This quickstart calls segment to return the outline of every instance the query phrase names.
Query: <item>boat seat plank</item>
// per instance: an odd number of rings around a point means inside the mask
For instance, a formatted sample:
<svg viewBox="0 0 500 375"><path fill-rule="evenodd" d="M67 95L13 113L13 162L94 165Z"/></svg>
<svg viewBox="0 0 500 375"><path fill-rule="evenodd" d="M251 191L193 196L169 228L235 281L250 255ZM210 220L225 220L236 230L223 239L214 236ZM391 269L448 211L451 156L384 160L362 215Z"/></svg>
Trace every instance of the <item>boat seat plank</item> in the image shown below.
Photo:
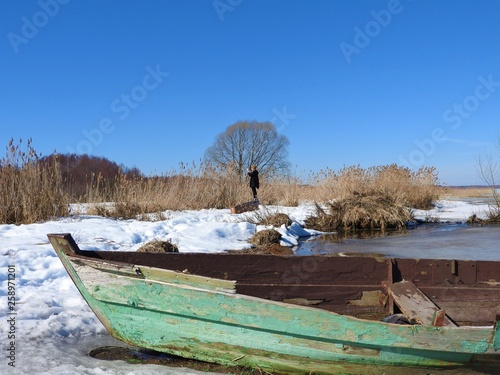
<svg viewBox="0 0 500 375"><path fill-rule="evenodd" d="M426 325L458 326L431 300L411 281L401 281L388 286L389 293L393 298L395 303L411 322L415 322Z"/></svg>

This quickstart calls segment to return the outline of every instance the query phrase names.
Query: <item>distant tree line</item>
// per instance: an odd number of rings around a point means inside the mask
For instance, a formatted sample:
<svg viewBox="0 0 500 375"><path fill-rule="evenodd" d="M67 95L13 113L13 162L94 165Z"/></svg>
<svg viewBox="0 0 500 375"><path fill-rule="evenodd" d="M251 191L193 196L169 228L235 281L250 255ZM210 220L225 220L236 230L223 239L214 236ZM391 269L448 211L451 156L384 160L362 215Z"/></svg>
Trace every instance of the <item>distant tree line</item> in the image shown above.
<svg viewBox="0 0 500 375"><path fill-rule="evenodd" d="M130 168L112 161L103 157L93 156L86 154L81 155L71 154L54 154L42 157L38 161L42 167L47 167L57 165L61 173L62 181L61 189L73 199L80 199L85 195L89 187L97 182L97 179L102 186L112 187L120 177L130 179L144 178L142 172L136 167Z"/></svg>

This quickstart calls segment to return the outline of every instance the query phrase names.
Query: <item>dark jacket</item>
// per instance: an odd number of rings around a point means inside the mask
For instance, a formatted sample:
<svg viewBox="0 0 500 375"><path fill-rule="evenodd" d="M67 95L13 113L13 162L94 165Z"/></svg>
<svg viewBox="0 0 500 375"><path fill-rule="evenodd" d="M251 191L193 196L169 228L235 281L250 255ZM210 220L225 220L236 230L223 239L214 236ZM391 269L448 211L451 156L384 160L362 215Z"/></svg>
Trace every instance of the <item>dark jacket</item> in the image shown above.
<svg viewBox="0 0 500 375"><path fill-rule="evenodd" d="M260 188L259 187L259 179L258 174L260 173L256 170L254 170L247 173L250 177L250 187Z"/></svg>

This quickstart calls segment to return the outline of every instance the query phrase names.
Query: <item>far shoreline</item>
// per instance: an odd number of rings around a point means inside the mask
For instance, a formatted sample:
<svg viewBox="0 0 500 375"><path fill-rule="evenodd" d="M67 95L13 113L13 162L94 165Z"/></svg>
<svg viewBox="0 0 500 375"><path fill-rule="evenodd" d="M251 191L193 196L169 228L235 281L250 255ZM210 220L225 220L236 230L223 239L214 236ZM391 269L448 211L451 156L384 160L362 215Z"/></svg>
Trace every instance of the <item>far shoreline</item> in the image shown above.
<svg viewBox="0 0 500 375"><path fill-rule="evenodd" d="M493 186L475 185L464 185L466 186L459 185L456 186L442 186L443 192L440 197L440 199L448 199L453 198L457 199L464 198L476 198L491 197L493 189L500 190L500 185Z"/></svg>

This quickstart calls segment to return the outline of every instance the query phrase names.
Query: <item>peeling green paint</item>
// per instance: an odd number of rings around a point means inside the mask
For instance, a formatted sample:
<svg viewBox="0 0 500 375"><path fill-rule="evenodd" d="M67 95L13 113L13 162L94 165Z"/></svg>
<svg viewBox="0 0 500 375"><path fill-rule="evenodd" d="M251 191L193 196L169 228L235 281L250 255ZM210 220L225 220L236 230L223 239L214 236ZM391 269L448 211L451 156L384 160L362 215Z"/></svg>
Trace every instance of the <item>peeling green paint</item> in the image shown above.
<svg viewBox="0 0 500 375"><path fill-rule="evenodd" d="M497 320L496 325L495 323L494 338L493 347L496 349L498 349L500 353L500 320Z"/></svg>

